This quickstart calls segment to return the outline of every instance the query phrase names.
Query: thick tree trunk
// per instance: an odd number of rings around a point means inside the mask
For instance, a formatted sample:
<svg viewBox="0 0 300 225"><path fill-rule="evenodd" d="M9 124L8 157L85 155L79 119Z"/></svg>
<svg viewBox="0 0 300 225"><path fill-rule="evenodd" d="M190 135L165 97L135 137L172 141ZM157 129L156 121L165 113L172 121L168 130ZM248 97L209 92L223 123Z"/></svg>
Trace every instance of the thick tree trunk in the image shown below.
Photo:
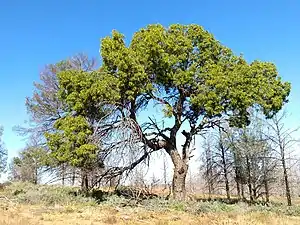
<svg viewBox="0 0 300 225"><path fill-rule="evenodd" d="M173 195L174 199L181 200L185 200L186 198L186 187L185 183L188 169L188 166L186 165L175 165L174 169L173 180L172 188L173 190Z"/></svg>
<svg viewBox="0 0 300 225"><path fill-rule="evenodd" d="M184 161L179 154L177 150L171 150L169 154L170 154L174 167L173 179L172 186L173 198L179 200L185 200L186 198L186 185L185 185L187 173L188 171L188 165Z"/></svg>
<svg viewBox="0 0 300 225"><path fill-rule="evenodd" d="M82 173L82 178L81 187L84 192L87 192L89 188L89 187L88 173L87 172L83 170Z"/></svg>

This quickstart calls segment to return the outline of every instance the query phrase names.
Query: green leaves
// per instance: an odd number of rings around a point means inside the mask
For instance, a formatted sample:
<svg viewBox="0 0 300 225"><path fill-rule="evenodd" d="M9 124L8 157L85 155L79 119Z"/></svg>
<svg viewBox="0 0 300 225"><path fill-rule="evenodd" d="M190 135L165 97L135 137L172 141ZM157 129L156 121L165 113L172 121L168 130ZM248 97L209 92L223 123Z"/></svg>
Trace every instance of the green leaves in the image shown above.
<svg viewBox="0 0 300 225"><path fill-rule="evenodd" d="M146 28L136 32L129 47L125 46L124 36L114 31L112 37L107 37L102 41L101 52L104 63L103 67L107 69L107 72L118 79L119 93L127 100L135 99L139 96L153 91L151 96L160 94L159 98L167 100L171 96L175 101L168 102L175 108L176 99L179 100L179 89L187 105L186 110L194 110L193 117L201 115L210 118L224 114L231 116L238 123L247 123L247 109L255 105L260 105L264 110L266 116L271 116L279 110L288 97L290 89L290 84L281 82L275 66L271 63L255 61L249 65L241 56L235 56L230 49L222 45L208 32L198 25L191 25L187 26L175 24L167 28L157 25L150 25ZM175 110L166 109L166 115L170 117L170 112L174 114ZM165 90L162 92L154 92L156 90ZM172 96L164 93L172 93ZM157 97L151 99L157 101Z"/></svg>
<svg viewBox="0 0 300 225"><path fill-rule="evenodd" d="M111 76L97 71L91 72L78 71L72 70L64 71L58 74L59 83L60 87L59 95L62 100L66 101L69 107L69 110L74 111L81 115L89 117L93 116L94 119L98 119L101 114L101 108L98 104L104 101L111 102L116 102L120 98L116 84L118 81L117 79Z"/></svg>
<svg viewBox="0 0 300 225"><path fill-rule="evenodd" d="M154 24L140 30L134 34L131 42L127 47L124 35L114 30L111 35L102 39L100 49L103 63L99 71L69 70L62 71L58 74L59 88L59 96L62 102L66 102L68 110L64 118L58 120L54 125L58 132L46 134L48 143L54 157L63 162L71 160L73 165L81 167L87 164L94 158L97 147L90 141L90 137L93 132L92 124L100 120L105 114L105 105L115 106L124 117L127 111L132 119L136 120L138 110L150 110L148 103L161 104L164 117L174 118L174 125L164 130L173 132L162 134L158 127L153 125L159 135L167 141L176 139L176 135L184 121L188 121L193 129L192 135L202 131L203 125L212 121L217 117L226 116L232 126L243 126L249 123L248 109L255 106L260 106L268 118L280 110L286 101L290 91L290 84L281 80L274 64L267 62L255 61L249 64L241 56L237 56L228 48L224 46L210 33L197 24L185 25L175 24L166 28L158 24ZM168 139L166 135L173 136Z"/></svg>
<svg viewBox="0 0 300 225"><path fill-rule="evenodd" d="M55 127L58 131L54 133L46 133L46 137L48 145L51 151L50 156L55 159L60 163L69 162L73 166L83 168L89 167L91 163L96 157L97 152L98 148L96 145L92 144L90 138L92 134L92 130L83 116L79 116L75 117L68 116L64 118L59 120L55 123Z"/></svg>

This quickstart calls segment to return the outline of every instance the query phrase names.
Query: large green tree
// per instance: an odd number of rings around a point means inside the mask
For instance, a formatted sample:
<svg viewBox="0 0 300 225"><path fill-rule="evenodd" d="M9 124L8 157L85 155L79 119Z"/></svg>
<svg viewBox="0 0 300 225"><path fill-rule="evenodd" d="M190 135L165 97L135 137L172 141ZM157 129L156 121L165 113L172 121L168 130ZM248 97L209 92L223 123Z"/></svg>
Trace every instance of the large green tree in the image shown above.
<svg viewBox="0 0 300 225"><path fill-rule="evenodd" d="M254 106L260 106L267 117L271 117L280 110L286 101L290 91L290 83L282 82L273 63L257 61L249 63L240 56L234 55L232 51L215 39L213 35L198 25L183 25L175 24L166 28L161 25L150 25L135 33L130 44L126 45L124 35L116 31L102 40L100 51L103 63L100 71L92 73L79 73L75 71L64 71L58 75L61 94L73 112L77 112L82 115L97 113L96 107L99 103L104 102L117 107L118 118L128 118L136 124L130 128L140 135L139 141L147 148L146 155L153 151L165 150L170 157L174 165L173 186L174 197L178 199L184 199L186 195L185 181L188 169L191 152L190 144L194 136L202 133L205 129L216 126L221 117L225 118L232 126L240 126L249 124L249 114L247 110ZM154 118L139 118L139 111L149 111L158 104L162 109L162 114ZM180 132L184 140L183 145L179 146L179 138ZM164 123L159 123L162 116L166 118ZM136 161L142 160L143 156Z"/></svg>

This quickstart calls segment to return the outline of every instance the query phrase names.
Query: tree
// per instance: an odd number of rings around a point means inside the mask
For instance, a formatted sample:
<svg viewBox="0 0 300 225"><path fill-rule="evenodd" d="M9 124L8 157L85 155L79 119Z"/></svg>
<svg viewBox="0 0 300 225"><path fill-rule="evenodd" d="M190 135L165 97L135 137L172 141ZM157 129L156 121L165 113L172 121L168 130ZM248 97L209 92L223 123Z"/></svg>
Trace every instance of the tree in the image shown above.
<svg viewBox="0 0 300 225"><path fill-rule="evenodd" d="M0 175L1 177L1 173L5 172L6 171L7 161L7 149L5 147L3 142L2 141L3 128L1 126L0 129Z"/></svg>
<svg viewBox="0 0 300 225"><path fill-rule="evenodd" d="M35 184L39 184L38 183L41 178L41 177L45 163L47 151L46 150L40 147L36 146L28 146L20 152L18 157L14 157L10 165L10 179L14 181L26 181L31 182Z"/></svg>
<svg viewBox="0 0 300 225"><path fill-rule="evenodd" d="M230 49L224 46L200 26L196 25L182 25L176 24L166 28L160 25L150 25L135 33L129 46L125 45L124 35L114 30L111 36L103 39L101 45L101 54L103 63L100 71L93 73L79 73L75 71L64 71L58 75L62 97L73 111L86 114L95 113L92 108L103 102L117 107L118 118L127 118L133 121L135 125L133 128L141 137L139 141L149 149L137 162L149 155L149 152L164 150L170 157L174 166L172 187L174 199L185 199L186 195L185 182L191 156L190 144L195 135L201 134L207 128L216 126L219 119L223 116L229 121L231 126L239 126L249 123L249 115L247 109L255 105L261 106L265 115L270 118L279 110L286 101L290 91L290 84L281 81L274 64L266 62L255 61L249 64L240 56L235 56ZM159 115L145 119L138 118L139 112L149 110L158 105L162 108L164 115ZM178 138L181 133L185 141L182 147L178 146ZM166 123L160 123L159 119L163 119Z"/></svg>
<svg viewBox="0 0 300 225"><path fill-rule="evenodd" d="M96 69L96 60L82 53L80 53L54 64L46 65L40 74L40 83L34 82L34 92L32 96L26 98L26 103L25 103L30 120L29 127L19 127L15 128L18 133L22 135L30 135L30 139L39 140L39 145L44 146L45 142L45 133L52 133L57 131L55 125L58 120L66 117L68 111L67 106L63 99L59 97L59 86L57 74L63 71L72 70L89 72ZM70 168L68 164L60 163L53 158L50 164L49 160L47 165L52 167L64 184L66 179L72 177L75 184L75 174L65 173L70 170L76 170L74 168Z"/></svg>
<svg viewBox="0 0 300 225"><path fill-rule="evenodd" d="M269 139L264 133L267 127L266 121L262 116L260 109L251 109L251 124L248 126L240 129L232 128L227 132L227 136L230 142L230 149L233 155L233 167L235 172L238 194L240 195L241 188L245 183L248 187L248 192L251 201L257 200L260 197L266 196L265 197L266 202L269 202L270 189L272 184L277 180L276 174L278 165Z"/></svg>
<svg viewBox="0 0 300 225"><path fill-rule="evenodd" d="M212 134L207 134L205 137L203 146L204 152L202 159L203 161L203 168L199 168L204 171L203 175L208 189L208 198L211 199L212 195L213 193L214 195L214 190L217 183L218 175L216 172L214 157L213 152L214 139Z"/></svg>
<svg viewBox="0 0 300 225"><path fill-rule="evenodd" d="M59 87L57 74L63 71L70 70L91 71L95 69L96 65L96 60L82 53L80 53L54 64L46 65L43 69L40 74L40 82L34 82L34 92L32 96L26 98L26 103L25 103L30 120L29 127L16 127L15 130L20 134L25 135L29 134L35 136L35 140L37 137L44 136L44 132L48 132L53 130L53 126L56 120L63 117L67 111L66 107L67 107L63 100L59 98L58 91L59 91Z"/></svg>
<svg viewBox="0 0 300 225"><path fill-rule="evenodd" d="M267 137L272 143L273 149L276 153L279 160L281 164L282 168L283 177L285 186L285 190L287 201L288 206L292 206L291 194L289 177L288 173L288 169L289 169L287 165L288 155L287 157L288 152L296 141L292 136L294 132L298 130L299 129L293 130L287 129L284 124L284 118L286 117L286 113L284 111L283 113L277 114L268 124L269 132L267 133Z"/></svg>
<svg viewBox="0 0 300 225"><path fill-rule="evenodd" d="M91 142L92 130L84 117L80 116L74 117L68 116L64 118L57 120L53 127L59 131L52 133L47 133L45 134L50 151L49 155L51 159L55 159L58 164L63 165L66 163L74 167L81 169L82 173L82 187L87 191L89 187L88 176L88 172L92 171L95 166L96 165L100 166L98 157L98 146Z"/></svg>
<svg viewBox="0 0 300 225"><path fill-rule="evenodd" d="M229 176L231 168L231 160L230 143L227 139L227 137L224 132L223 133L221 129L219 129L215 149L216 149L215 156L214 158L218 160L217 164L219 168L220 166L221 171L220 173L222 174L225 185L225 187L227 199L230 199L230 193Z"/></svg>

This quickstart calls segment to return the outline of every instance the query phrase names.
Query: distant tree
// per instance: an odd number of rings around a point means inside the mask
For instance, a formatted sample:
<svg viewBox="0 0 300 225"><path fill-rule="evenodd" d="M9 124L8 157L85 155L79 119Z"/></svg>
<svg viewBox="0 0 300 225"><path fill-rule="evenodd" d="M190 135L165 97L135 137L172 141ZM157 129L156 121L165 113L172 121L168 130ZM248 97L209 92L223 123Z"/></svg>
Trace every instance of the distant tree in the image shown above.
<svg viewBox="0 0 300 225"><path fill-rule="evenodd" d="M201 156L202 162L201 171L203 171L203 175L208 191L208 198L211 199L217 186L219 182L219 175L216 169L216 163L214 159L214 149L215 141L212 134L208 133L205 137L203 147L204 153L203 151L203 156Z"/></svg>
<svg viewBox="0 0 300 225"><path fill-rule="evenodd" d="M225 186L226 193L227 199L230 199L230 181L229 179L232 166L232 155L230 150L231 144L227 137L227 136L220 128L217 135L217 137L216 144L214 148L214 160L218 167L220 171L222 178L221 180L224 182Z"/></svg>
<svg viewBox="0 0 300 225"><path fill-rule="evenodd" d="M165 150L171 159L174 167L172 190L174 199L185 199L186 195L185 182L189 165L189 161L192 155L190 145L195 135L201 134L206 128L214 127L221 116L226 117L232 126L241 126L249 123L247 108L260 104L266 117L271 117L281 109L290 92L290 84L281 81L274 64L266 62L255 61L249 64L240 56L235 56L231 50L222 45L208 32L198 25L182 25L176 24L166 28L160 25L151 25L135 33L129 46L125 45L124 35L114 30L111 36L103 39L101 45L101 53L103 64L100 71L95 73L87 73L72 71L65 71L59 74L59 84L61 96L73 112L95 115L96 111L91 110L103 102L117 107L115 124L120 120L131 119L135 125L131 127L141 136L140 141L148 150L132 164L135 165L154 151ZM157 104L162 107L164 115L158 115L154 118L149 117L146 121L138 118L139 111L152 109ZM178 136L181 132L185 141L182 147L178 146ZM165 126L159 120L163 117L168 118L170 126ZM189 129L182 130L185 123Z"/></svg>
<svg viewBox="0 0 300 225"><path fill-rule="evenodd" d="M242 129L238 129L234 132L229 133L234 136L231 139L231 150L233 154L233 159L236 177L237 187L238 189L245 184L248 186L248 191L251 201L253 201L260 197L265 196L267 202L269 201L270 185L276 181L276 175L277 162L275 159L274 153L272 149L268 139L264 136L262 128L263 124L258 118L252 116L252 122L251 126Z"/></svg>
<svg viewBox="0 0 300 225"><path fill-rule="evenodd" d="M40 181L45 163L46 157L46 150L40 147L36 146L29 146L22 150L19 154L19 156L13 158L11 163L10 166L10 180L17 181L24 181L31 182L37 185L39 181Z"/></svg>
<svg viewBox="0 0 300 225"><path fill-rule="evenodd" d="M272 143L273 150L275 151L277 159L278 159L281 165L282 169L283 178L285 186L285 192L288 206L292 206L291 192L289 176L288 172L289 168L286 162L290 159L289 158L288 154L290 153L291 149L293 146L297 141L298 140L293 137L293 134L299 129L297 128L293 130L286 128L284 121L286 117L286 113L284 112L280 112L282 113L277 114L273 119L268 121L268 129L269 129L266 135L267 137Z"/></svg>
<svg viewBox="0 0 300 225"><path fill-rule="evenodd" d="M164 189L167 189L168 187L169 182L168 181L168 164L166 156L167 157L164 153L163 155L163 169L162 167L163 173L163 179Z"/></svg>
<svg viewBox="0 0 300 225"><path fill-rule="evenodd" d="M0 128L0 175L1 177L1 173L5 172L7 167L7 149L5 147L3 142L2 141L3 128L1 126Z"/></svg>

